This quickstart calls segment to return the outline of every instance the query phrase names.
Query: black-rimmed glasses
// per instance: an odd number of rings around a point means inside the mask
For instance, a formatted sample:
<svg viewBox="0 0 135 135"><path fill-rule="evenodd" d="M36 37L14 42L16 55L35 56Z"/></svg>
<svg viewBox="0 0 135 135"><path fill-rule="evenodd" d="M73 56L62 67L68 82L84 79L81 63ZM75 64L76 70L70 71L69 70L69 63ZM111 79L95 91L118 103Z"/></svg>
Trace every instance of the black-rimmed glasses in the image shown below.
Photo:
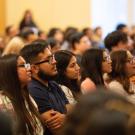
<svg viewBox="0 0 135 135"><path fill-rule="evenodd" d="M41 63L46 63L46 62L50 64L52 64L55 58L54 55L52 55L50 56L49 57L47 60L44 60L39 62L33 63L36 65L43 64Z"/></svg>

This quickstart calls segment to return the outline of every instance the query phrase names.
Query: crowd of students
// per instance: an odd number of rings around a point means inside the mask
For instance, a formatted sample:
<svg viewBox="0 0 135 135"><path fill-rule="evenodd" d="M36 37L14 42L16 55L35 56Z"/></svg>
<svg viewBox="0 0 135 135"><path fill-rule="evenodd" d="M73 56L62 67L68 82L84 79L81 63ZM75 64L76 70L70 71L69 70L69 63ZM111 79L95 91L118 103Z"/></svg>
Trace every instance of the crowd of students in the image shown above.
<svg viewBox="0 0 135 135"><path fill-rule="evenodd" d="M27 10L21 22L18 30L13 27L15 26L8 26L6 29L6 35L0 42L1 51L0 62L0 109L3 120L0 116L0 123L6 120L5 125L9 132L4 131L4 127L2 133L2 134L8 135L9 133L13 135L71 135L69 134L78 135L135 135L135 121L134 116L135 112L135 77L134 36L134 32L130 33L127 26L121 23L117 28L117 29L110 33L102 40L102 28L98 27L93 30L90 28L84 28L81 32L77 28L71 27L67 28L64 32L58 28L52 28L48 34L44 33L34 21L33 22L31 11ZM7 125L6 121L10 121L11 125Z"/></svg>

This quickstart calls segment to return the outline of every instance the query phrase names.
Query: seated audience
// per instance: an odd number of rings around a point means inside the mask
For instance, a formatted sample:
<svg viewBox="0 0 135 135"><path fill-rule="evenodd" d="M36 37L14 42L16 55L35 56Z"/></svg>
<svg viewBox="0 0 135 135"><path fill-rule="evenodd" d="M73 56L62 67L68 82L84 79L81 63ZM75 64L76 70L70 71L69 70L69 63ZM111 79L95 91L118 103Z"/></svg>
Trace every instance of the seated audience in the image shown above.
<svg viewBox="0 0 135 135"><path fill-rule="evenodd" d="M66 114L68 111L70 107L69 103L64 93L56 82L53 81L54 76L57 74L56 63L56 61L53 54L51 52L46 41L40 41L40 40L32 43L27 46L26 46L21 50L21 54L25 59L25 60L31 64L32 77L32 81L28 84L28 88L31 95L37 103L39 111L47 126L45 135L54 135L60 129L63 124Z"/></svg>

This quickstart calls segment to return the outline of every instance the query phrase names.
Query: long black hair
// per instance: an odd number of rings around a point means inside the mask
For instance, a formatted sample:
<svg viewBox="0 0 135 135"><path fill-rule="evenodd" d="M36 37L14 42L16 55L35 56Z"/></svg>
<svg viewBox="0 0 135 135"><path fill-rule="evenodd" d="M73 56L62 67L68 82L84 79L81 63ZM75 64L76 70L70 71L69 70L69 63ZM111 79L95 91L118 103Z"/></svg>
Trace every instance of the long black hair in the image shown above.
<svg viewBox="0 0 135 135"><path fill-rule="evenodd" d="M26 87L22 88L21 85L18 75L17 68L17 61L19 57L19 55L13 54L8 54L10 55L6 55L0 58L0 84L1 88L6 96L11 100L13 107L17 117L18 123L18 132L20 132L24 135L31 134L29 135L34 135L37 128L39 128L37 118L40 122L40 118L38 113L30 98L29 93Z"/></svg>
<svg viewBox="0 0 135 135"><path fill-rule="evenodd" d="M96 85L104 85L103 74L102 70L103 54L104 50L98 49L90 49L86 51L82 57L81 64L81 79L82 81L86 79L87 77L91 79L95 84Z"/></svg>
<svg viewBox="0 0 135 135"><path fill-rule="evenodd" d="M62 50L55 53L55 58L57 62L56 64L57 68L58 74L56 78L56 82L59 84L67 86L72 92L74 97L75 97L76 100L77 98L80 93L80 89L79 84L77 79L71 79L69 78L65 75L66 69L72 57L75 56L72 52L66 50Z"/></svg>

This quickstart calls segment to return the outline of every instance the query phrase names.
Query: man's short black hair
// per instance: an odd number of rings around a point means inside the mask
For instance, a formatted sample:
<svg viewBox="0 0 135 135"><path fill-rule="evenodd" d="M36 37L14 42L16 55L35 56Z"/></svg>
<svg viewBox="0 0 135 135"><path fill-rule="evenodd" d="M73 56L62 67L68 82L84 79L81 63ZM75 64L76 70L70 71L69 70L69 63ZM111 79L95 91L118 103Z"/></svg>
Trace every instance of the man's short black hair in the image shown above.
<svg viewBox="0 0 135 135"><path fill-rule="evenodd" d="M35 40L35 41L30 44L29 44L25 46L21 49L20 54L26 61L27 62L31 64L35 62L36 62L37 57L39 53L43 52L45 48L49 47L48 46L47 42L44 40Z"/></svg>
<svg viewBox="0 0 135 135"><path fill-rule="evenodd" d="M69 41L71 45L71 48L75 49L75 43L79 43L81 39L81 38L85 36L85 34L81 32L77 32L71 35L73 36L70 37L70 41Z"/></svg>
<svg viewBox="0 0 135 135"><path fill-rule="evenodd" d="M128 42L128 39L127 34L124 33L120 31L115 31L110 33L105 37L104 41L105 47L110 51L111 51L113 47L118 45L119 42L123 42L124 43Z"/></svg>
<svg viewBox="0 0 135 135"><path fill-rule="evenodd" d="M121 23L116 26L116 30L121 30L125 27L127 27L127 25L122 23Z"/></svg>

